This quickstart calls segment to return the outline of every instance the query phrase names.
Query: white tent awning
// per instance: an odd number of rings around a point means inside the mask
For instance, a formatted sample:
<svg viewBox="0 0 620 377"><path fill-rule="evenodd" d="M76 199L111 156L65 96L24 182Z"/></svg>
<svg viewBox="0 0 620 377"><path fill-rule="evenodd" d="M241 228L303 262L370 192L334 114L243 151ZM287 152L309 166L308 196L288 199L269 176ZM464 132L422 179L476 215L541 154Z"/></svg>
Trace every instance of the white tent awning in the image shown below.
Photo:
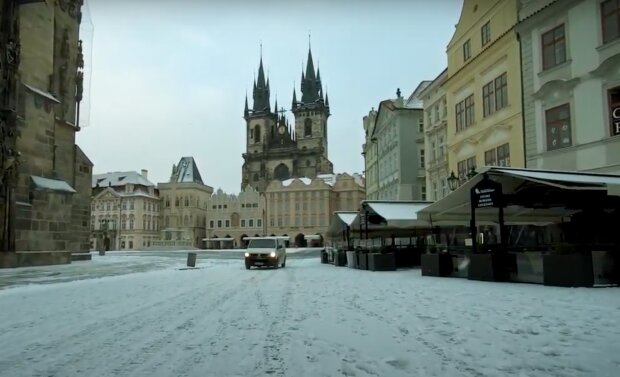
<svg viewBox="0 0 620 377"><path fill-rule="evenodd" d="M340 212L338 211L334 213L339 217L342 222L348 226L352 226L351 225L357 216L358 216L359 212L355 211L347 212L344 211Z"/></svg>

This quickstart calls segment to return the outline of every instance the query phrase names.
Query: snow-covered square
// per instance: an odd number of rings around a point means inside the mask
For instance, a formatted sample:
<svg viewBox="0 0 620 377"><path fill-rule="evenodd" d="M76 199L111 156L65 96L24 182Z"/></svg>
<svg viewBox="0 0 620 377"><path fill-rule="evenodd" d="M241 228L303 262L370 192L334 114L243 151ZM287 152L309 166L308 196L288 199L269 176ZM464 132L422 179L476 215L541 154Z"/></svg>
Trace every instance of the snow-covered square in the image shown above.
<svg viewBox="0 0 620 377"><path fill-rule="evenodd" d="M196 269L185 269L185 253L145 253L98 255L90 262L75 262L70 265L0 271L0 377L47 376L63 377L86 376L309 376L617 376L620 369L620 295L617 288L572 289L523 284L475 282L463 279L422 277L418 269L383 272L362 271L322 264L317 256L290 258L285 269L246 271L242 259L232 252L219 259L215 253L200 255Z"/></svg>

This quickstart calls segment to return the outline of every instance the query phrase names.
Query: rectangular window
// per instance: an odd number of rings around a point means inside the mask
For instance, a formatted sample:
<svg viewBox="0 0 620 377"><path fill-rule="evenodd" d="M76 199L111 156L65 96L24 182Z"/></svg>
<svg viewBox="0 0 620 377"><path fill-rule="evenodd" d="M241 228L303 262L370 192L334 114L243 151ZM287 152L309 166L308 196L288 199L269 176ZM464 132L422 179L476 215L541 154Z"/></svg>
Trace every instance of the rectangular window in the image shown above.
<svg viewBox="0 0 620 377"><path fill-rule="evenodd" d="M565 37L564 24L563 24L547 32L542 35L543 70L547 70L565 62L566 60L566 42Z"/></svg>
<svg viewBox="0 0 620 377"><path fill-rule="evenodd" d="M570 104L565 104L548 110L545 113L546 134L547 140L547 150L554 150L564 148L572 145L572 140L570 118Z"/></svg>
<svg viewBox="0 0 620 377"><path fill-rule="evenodd" d="M121 241L121 249L124 249L126 244L125 241Z"/></svg>
<svg viewBox="0 0 620 377"><path fill-rule="evenodd" d="M497 166L497 156L496 149L494 148L485 152L485 166Z"/></svg>
<svg viewBox="0 0 620 377"><path fill-rule="evenodd" d="M419 164L420 162L420 168L424 169L425 167L425 151L424 149L420 149L420 159Z"/></svg>
<svg viewBox="0 0 620 377"><path fill-rule="evenodd" d="M505 108L508 104L507 77L507 73L505 72L494 80L495 86L495 111Z"/></svg>
<svg viewBox="0 0 620 377"><path fill-rule="evenodd" d="M497 162L499 166L504 166L509 167L510 165L510 152L509 143L507 143L502 145L497 148Z"/></svg>
<svg viewBox="0 0 620 377"><path fill-rule="evenodd" d="M464 105L464 101L460 101L462 102L457 103L455 107L456 119L456 132L461 131L466 128L465 127L465 116Z"/></svg>
<svg viewBox="0 0 620 377"><path fill-rule="evenodd" d="M282 227L283 223L283 219L280 217L278 217L278 226L281 227Z"/></svg>
<svg viewBox="0 0 620 377"><path fill-rule="evenodd" d="M463 60L466 61L471 57L471 44L470 40L467 40L463 45Z"/></svg>
<svg viewBox="0 0 620 377"><path fill-rule="evenodd" d="M612 88L608 93L609 98L610 118L610 135L615 136L620 135L620 87Z"/></svg>
<svg viewBox="0 0 620 377"><path fill-rule="evenodd" d="M249 223L249 227L254 227L254 221L253 219L249 219L248 221Z"/></svg>
<svg viewBox="0 0 620 377"><path fill-rule="evenodd" d="M436 181L434 181L432 182L433 194L433 200L437 200L438 198L438 185Z"/></svg>
<svg viewBox="0 0 620 377"><path fill-rule="evenodd" d="M271 227L275 226L275 220L272 216L272 218L270 218L270 225Z"/></svg>
<svg viewBox="0 0 620 377"><path fill-rule="evenodd" d="M483 25L481 29L481 38L482 46L484 46L488 43L490 42L491 38L490 21L489 21Z"/></svg>
<svg viewBox="0 0 620 377"><path fill-rule="evenodd" d="M260 227L258 228L262 227L262 219L257 219L257 227Z"/></svg>
<svg viewBox="0 0 620 377"><path fill-rule="evenodd" d="M465 99L465 127L473 126L475 117L474 112L474 99L473 94L471 95Z"/></svg>
<svg viewBox="0 0 620 377"><path fill-rule="evenodd" d="M230 220L225 220L225 227L228 228L230 227Z"/></svg>
<svg viewBox="0 0 620 377"><path fill-rule="evenodd" d="M602 29L603 43L607 43L619 38L620 36L620 0L608 0L601 3L601 21Z"/></svg>
<svg viewBox="0 0 620 377"><path fill-rule="evenodd" d="M214 228L214 222L212 219L210 222L210 228Z"/></svg>
<svg viewBox="0 0 620 377"><path fill-rule="evenodd" d="M241 227L245 227L246 225L245 226L246 222L245 219L242 219L241 222Z"/></svg>
<svg viewBox="0 0 620 377"><path fill-rule="evenodd" d="M421 200L426 200L426 186L421 186L420 190L421 192Z"/></svg>
<svg viewBox="0 0 620 377"><path fill-rule="evenodd" d="M129 229L132 230L134 229L134 219L130 219L129 224Z"/></svg>
<svg viewBox="0 0 620 377"><path fill-rule="evenodd" d="M462 182L466 181L468 179L467 175L473 170L471 169L476 169L476 157L472 157L465 160L463 160L457 163L457 169L459 181Z"/></svg>
<svg viewBox="0 0 620 377"><path fill-rule="evenodd" d="M130 210L134 210L134 202L132 199L130 202Z"/></svg>
<svg viewBox="0 0 620 377"><path fill-rule="evenodd" d="M217 227L220 228L222 227L222 222L223 221L219 220L217 222Z"/></svg>
<svg viewBox="0 0 620 377"><path fill-rule="evenodd" d="M129 249L133 249L133 241L129 241Z"/></svg>
<svg viewBox="0 0 620 377"><path fill-rule="evenodd" d="M495 106L494 86L494 82L492 81L487 84L483 86L483 116L486 117L494 112Z"/></svg>

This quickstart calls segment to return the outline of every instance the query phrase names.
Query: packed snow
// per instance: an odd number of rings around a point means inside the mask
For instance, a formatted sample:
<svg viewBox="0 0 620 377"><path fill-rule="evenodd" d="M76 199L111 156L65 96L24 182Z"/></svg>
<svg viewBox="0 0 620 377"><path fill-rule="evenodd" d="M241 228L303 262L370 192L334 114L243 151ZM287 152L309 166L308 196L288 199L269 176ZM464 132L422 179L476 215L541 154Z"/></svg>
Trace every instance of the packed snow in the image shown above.
<svg viewBox="0 0 620 377"><path fill-rule="evenodd" d="M478 282L463 279L422 277L418 269L383 272L363 271L321 264L318 257L288 259L286 269L246 271L240 258L199 257L196 269L187 269L182 255L115 253L70 265L0 271L0 376L51 376L60 377L89 376L361 376L616 376L620 367L620 296L618 288L590 289L555 288L538 285Z"/></svg>

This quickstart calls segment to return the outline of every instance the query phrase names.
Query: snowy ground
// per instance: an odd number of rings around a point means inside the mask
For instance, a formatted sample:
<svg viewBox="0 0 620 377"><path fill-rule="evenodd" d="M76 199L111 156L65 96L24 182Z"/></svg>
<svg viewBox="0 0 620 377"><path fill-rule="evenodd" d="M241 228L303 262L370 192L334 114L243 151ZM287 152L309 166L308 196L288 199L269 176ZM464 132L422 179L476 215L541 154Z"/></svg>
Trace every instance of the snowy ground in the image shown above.
<svg viewBox="0 0 620 377"><path fill-rule="evenodd" d="M594 289L567 289L535 285L476 282L460 279L421 277L418 269L389 272L362 271L319 264L319 257L289 259L285 269L246 271L240 259L218 259L203 255L196 269L184 269L184 256L177 254L139 255L118 253L71 265L31 269L13 285L7 270L0 270L0 282L6 282L0 292L0 376L50 376L59 377L90 376L346 376L617 376L620 369L620 291L616 288Z"/></svg>

